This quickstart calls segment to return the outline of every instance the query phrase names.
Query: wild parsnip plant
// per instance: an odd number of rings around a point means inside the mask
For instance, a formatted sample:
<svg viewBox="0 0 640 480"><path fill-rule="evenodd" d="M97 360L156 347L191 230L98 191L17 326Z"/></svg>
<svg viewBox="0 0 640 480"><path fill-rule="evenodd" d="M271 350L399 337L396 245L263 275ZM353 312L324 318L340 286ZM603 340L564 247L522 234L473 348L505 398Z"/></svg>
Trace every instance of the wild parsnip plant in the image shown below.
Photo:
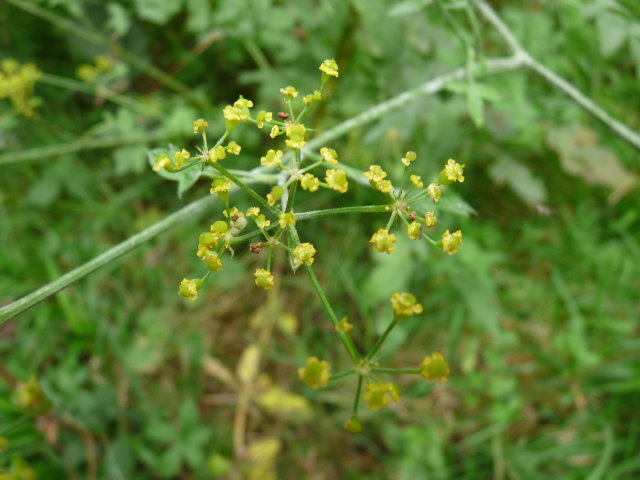
<svg viewBox="0 0 640 480"><path fill-rule="evenodd" d="M380 203L374 205L348 206L312 211L296 211L296 198L326 189L336 192L336 202L340 203L350 188L346 172L340 165L338 152L328 146L321 147L317 155L305 155L303 148L313 130L303 123L312 109L322 100L326 85L339 77L339 67L334 59L327 59L320 64L321 78L319 89L302 96L294 86L280 88L286 109L282 112L252 111L253 102L242 97L224 108L225 130L213 145L207 135L208 123L204 118L193 121L193 131L202 141L194 155L184 148L171 148L153 158L153 170L175 173L194 168L213 170L210 194L217 195L224 205L221 216L199 235L196 253L203 263L203 275L182 279L177 293L189 300L195 300L211 274L223 275L225 256L233 256L236 248L250 241L249 251L260 256L264 264L254 272L255 286L270 291L279 280L273 273L274 252L279 249L285 250L294 273L301 267L305 270L339 339L353 363L349 368L334 374L328 361L312 356L298 370L299 379L312 388L320 388L335 380L356 376L357 384L351 417L345 423L345 428L354 434L362 430L358 410L362 396L367 406L374 411L400 400L399 390L396 384L385 381L384 374L415 374L430 380L445 382L449 373L449 366L441 353L435 352L424 357L421 365L399 369L379 365L378 354L388 336L399 323L424 312L416 296L408 292L396 292L390 298L393 314L385 331L367 352L359 351L352 338L353 326L347 317L340 317L326 295L313 269L314 260L323 255L310 240L299 237L297 222L346 213L377 214L388 216L386 226L372 233L368 241L375 252L389 254L396 249L397 234L405 234L412 240L425 240L450 255L457 253L462 241L462 232L446 230L436 238L438 220L436 207L444 189L454 183L464 181L463 166L450 158L437 178L426 185L419 175L412 174L412 166L419 156L411 150L399 160L404 166L402 178L392 181L380 165L370 165L364 175L370 186L380 194ZM236 128L245 123L252 123L275 140L284 139L259 158L260 166L278 172L276 183L264 197L225 166L231 157L241 155L242 147L230 138ZM233 184L256 203L243 212L234 205ZM433 210L422 212L415 211L414 205L427 198L433 202Z"/></svg>

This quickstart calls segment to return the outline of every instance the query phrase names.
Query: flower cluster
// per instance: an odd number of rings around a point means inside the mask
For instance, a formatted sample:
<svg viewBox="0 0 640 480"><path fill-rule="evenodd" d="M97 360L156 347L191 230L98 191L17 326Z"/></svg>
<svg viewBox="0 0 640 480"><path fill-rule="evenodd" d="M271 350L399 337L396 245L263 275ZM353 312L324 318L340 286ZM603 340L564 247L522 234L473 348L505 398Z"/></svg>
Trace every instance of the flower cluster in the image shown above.
<svg viewBox="0 0 640 480"><path fill-rule="evenodd" d="M42 72L32 63L21 65L14 59L6 58L0 64L0 99L7 98L11 101L17 111L26 117L31 117L36 106L36 102L33 96L34 84L42 77Z"/></svg>
<svg viewBox="0 0 640 480"><path fill-rule="evenodd" d="M386 253L394 252L396 239L394 234L389 233L390 227L399 218L406 223L406 234L412 240L417 240L425 238L434 245L440 246L445 253L452 254L457 253L458 249L462 242L462 233L458 230L452 234L447 230L439 241L434 240L427 234L427 230L437 226L438 220L435 210L425 212L423 221L418 220L416 212L411 211L410 205L426 198L431 198L435 204L440 200L442 193L441 186L464 181L463 170L464 166L450 158L440 173L437 182L430 183L425 190L423 179L417 174L408 174L410 185L405 190L403 181L399 188L394 188L385 170L379 165L370 165L368 169L363 175L368 180L371 187L381 193L388 195L391 199L389 210L392 216L386 228L382 228L372 235L370 241L375 251ZM401 160L406 173L417 158L417 154L409 150Z"/></svg>
<svg viewBox="0 0 640 480"><path fill-rule="evenodd" d="M111 70L114 65L112 59L109 57L104 55L100 55L94 58L94 64L82 64L77 68L76 73L78 78L87 83L95 83L101 75Z"/></svg>
<svg viewBox="0 0 640 480"><path fill-rule="evenodd" d="M313 389L326 386L330 381L351 375L359 376L353 412L345 427L349 432L356 433L363 429L357 413L360 402L375 411L401 400L397 384L381 380L380 376L387 373L409 373L444 383L449 373L449 365L438 351L425 357L418 368L396 370L378 366L378 353L391 331L400 323L423 313L423 307L413 293L397 292L390 297L392 317L388 327L366 354L361 354L350 336L356 329L346 316L339 320L321 288L313 270L317 251L315 245L300 238L297 228L299 221L334 212L298 211L294 204L300 197L319 191L345 193L349 190L349 179L353 171L340 162L338 152L326 145L315 152L309 152L307 137L314 131L304 125L303 120L313 106L323 99L323 86L340 75L337 63L331 59L323 61L319 68L322 72L320 89L306 95L290 85L279 89L287 109L276 114L263 110L252 114L253 102L240 96L233 104L224 107L225 132L211 148L207 140L208 121L200 118L193 122L193 133L202 137L202 146L189 149L173 147L154 156L152 168L157 171L178 172L196 166L211 180L209 191L221 200L223 219L214 221L208 230L199 234L196 255L202 262L204 276L197 278L183 278L177 293L189 300L195 300L210 275L223 269L224 255L233 255L237 244L251 238L249 250L257 260L266 259L266 263L254 268L254 285L266 291L274 289L278 280L272 270L275 249L285 250L293 271L302 266L307 271L337 334L353 361L353 368L332 375L330 362L311 356L298 370L299 379ZM397 219L405 223L408 237L413 240L426 239L449 254L457 253L462 241L462 232L446 230L438 242L426 234L438 224L435 208L420 215L411 209L413 204L428 198L438 202L442 194L441 187L464 181L463 166L450 159L435 182L427 186L420 176L410 172L418 158L415 152L409 151L401 158L403 179L394 185L381 165L370 165L364 175L370 186L384 198L384 204L365 207L348 207L342 211L376 212L390 214L387 225L373 233L369 241L375 251L390 254L396 249L398 239L393 231ZM241 154L243 148L228 137L240 123L254 123L258 129L266 129L277 144L259 156L258 176L232 169L227 156ZM254 203L244 213L231 203L234 185L249 195ZM277 183L261 193L253 189L252 183L244 180L249 177L255 181L259 176L277 178ZM250 223L249 233L241 234Z"/></svg>

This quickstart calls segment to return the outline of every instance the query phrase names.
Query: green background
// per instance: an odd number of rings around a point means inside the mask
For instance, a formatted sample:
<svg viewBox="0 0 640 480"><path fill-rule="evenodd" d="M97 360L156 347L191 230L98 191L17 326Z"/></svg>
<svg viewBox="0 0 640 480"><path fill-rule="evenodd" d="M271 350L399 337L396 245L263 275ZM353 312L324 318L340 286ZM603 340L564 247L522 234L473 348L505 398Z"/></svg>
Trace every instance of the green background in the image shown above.
<svg viewBox="0 0 640 480"><path fill-rule="evenodd" d="M417 366L425 355L441 350L452 368L448 383L434 385L412 376L396 376L403 402L378 412L362 411L363 433L352 437L341 425L349 416L355 388L353 378L313 391L297 380L297 368L311 355L330 360L336 371L350 366L305 275L291 273L284 257L276 259L279 287L267 293L255 287L252 272L264 262L241 247L191 304L175 294L180 280L201 271L195 252L198 234L222 214L211 208L0 326L0 431L10 442L0 457L0 473L23 458L41 479L78 478L133 479L171 478L392 479L631 479L640 476L640 206L638 202L638 152L534 72L524 69L478 76L473 85L461 81L432 96L423 96L331 142L345 164L363 170L375 162L397 177L402 173L398 160L408 149L419 153L413 169L425 179L434 178L449 157L465 164L465 182L448 191L440 224L465 232L460 254L449 256L425 243L410 242L402 232L393 255L375 254L366 242L387 220L383 215L325 217L300 226L301 237L317 245L316 271L340 317L348 314L358 346L370 347L387 324L390 293L411 290L424 305L425 313L400 325L385 344L381 360L394 367ZM453 20L480 60L510 53L496 31L464 2L356 0L117 0L8 0L0 5L0 57L35 63L46 75L35 87L36 115L24 118L6 99L0 102L0 302L7 305L209 192L203 180L178 198L176 185L151 172L145 151L173 143L193 150L192 120L207 117L213 137L224 131L221 109L241 95L253 100L257 109L281 110L280 88L290 84L307 93L317 85L321 60L335 57L341 73L308 123L321 132L407 90L467 64L468 56L446 16ZM634 0L491 2L526 50L630 128L640 131L640 9ZM233 377L248 345L261 344L260 379L249 402L246 445L257 445L251 455L234 458L234 420L242 395ZM10 402L12 389L35 373L54 408L47 417L27 418ZM352 183L348 194L321 193L301 199L300 210L380 202L373 190ZM273 141L248 126L233 133L243 148L241 157L224 160L235 168L254 168ZM76 70L99 55L111 56L115 65L92 85L77 79ZM103 85L121 94L112 102L99 93ZM275 404L259 392L279 392ZM144 66L168 72L168 80ZM238 207L251 206L238 193Z"/></svg>

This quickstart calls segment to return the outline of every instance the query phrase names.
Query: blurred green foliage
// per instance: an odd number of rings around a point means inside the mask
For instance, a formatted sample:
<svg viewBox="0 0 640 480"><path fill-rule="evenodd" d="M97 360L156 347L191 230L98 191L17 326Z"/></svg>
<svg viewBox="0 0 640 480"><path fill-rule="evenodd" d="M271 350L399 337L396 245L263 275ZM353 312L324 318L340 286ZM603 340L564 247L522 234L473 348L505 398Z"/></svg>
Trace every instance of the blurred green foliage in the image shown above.
<svg viewBox="0 0 640 480"><path fill-rule="evenodd" d="M169 232L0 327L0 435L9 441L0 450L0 469L27 478L31 468L41 478L231 478L230 470L247 478L318 479L631 479L640 476L640 302L640 206L638 199L638 153L532 72L520 70L477 79L474 88L479 99L468 103L468 84L454 84L436 96L423 98L333 143L345 163L360 169L377 162L393 173L403 152L418 151L418 173L429 179L450 156L467 165L465 180L447 206L466 235L460 254L453 257L402 238L391 256L372 255L366 241L382 220L348 215L299 227L318 246L318 276L369 346L382 331L383 307L393 291L406 290L421 298L426 311L420 321L402 323L382 352L399 365L416 364L430 351L443 351L453 370L446 386L400 379L403 401L395 408L363 415L364 434L352 437L340 427L349 414L352 384L313 392L296 381L296 368L311 354L341 363L330 328L306 278L287 273L281 289L258 293L248 272L255 260L243 254L230 261L203 298L189 305L176 295L178 280L198 265L193 250L204 220L192 221ZM330 101L314 112L314 124L322 131L384 100L466 63L466 54L435 3L427 0L175 0L8 0L0 5L0 57L34 64L45 74L35 87L36 114L26 119L7 100L0 101L0 302L5 305L79 265L200 195L198 185L177 198L175 183L165 182L147 169L146 149L173 144L189 147L192 119L206 117L213 129L223 130L221 107L243 94L260 108L276 109L281 86L313 89L321 59L335 57L342 71ZM635 0L531 0L491 2L531 53L636 131L640 130L640 8ZM54 410L38 419L24 415L11 400L14 389L35 374ZM489 57L507 52L495 32L479 19L476 33L465 9L450 12ZM237 168L253 167L268 145L255 131L238 129L243 151ZM244 458L233 460L235 416L244 401L249 421ZM247 345L260 345L259 371L251 375L251 396L241 381ZM78 68L94 65L97 55L108 56L114 64L88 84L77 77ZM374 191L352 188L356 202L375 201ZM304 207L324 208L331 197L319 194Z"/></svg>

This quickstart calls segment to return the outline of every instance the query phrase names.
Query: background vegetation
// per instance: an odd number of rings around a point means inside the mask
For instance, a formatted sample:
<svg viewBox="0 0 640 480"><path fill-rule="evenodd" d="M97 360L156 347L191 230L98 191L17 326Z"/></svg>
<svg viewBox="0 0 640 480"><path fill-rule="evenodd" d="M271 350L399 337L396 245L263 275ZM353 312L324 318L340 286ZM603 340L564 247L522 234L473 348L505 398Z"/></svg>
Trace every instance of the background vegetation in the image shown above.
<svg viewBox="0 0 640 480"><path fill-rule="evenodd" d="M416 150L423 179L436 174L447 157L466 164L465 181L448 207L465 236L461 252L452 258L424 244L404 242L391 256L372 255L366 241L382 219L349 215L300 227L318 248L318 272L329 293L370 345L381 331L390 293L401 290L413 291L426 308L421 321L403 323L385 346L385 355L398 365L417 364L427 352L442 350L453 369L449 382L442 386L400 377L403 401L393 408L363 416L364 433L353 437L341 427L350 410L354 385L346 381L314 392L296 380L296 368L311 354L339 363L344 360L306 276L291 274L281 260L282 286L267 293L252 285L255 256L238 254L193 305L176 295L179 279L196 269L195 239L215 214L209 209L0 326L0 434L9 440L0 457L0 471L36 471L39 478L229 478L233 471L254 479L631 479L640 477L640 239L640 205L638 201L638 152L533 71L523 68L478 77L471 96L468 83L458 82L432 96L423 96L331 142L345 163L359 169L375 162L392 171L406 150ZM8 0L0 4L0 58L35 63L44 74L35 87L36 113L26 118L7 99L0 101L0 304L8 304L92 258L207 192L201 183L178 198L175 185L149 170L145 150L170 143L189 146L193 118L206 117L213 129L223 130L221 108L243 94L261 108L278 111L281 86L313 89L322 59L336 57L342 72L329 101L315 112L314 123L321 131L435 77L467 65L467 53L450 20L476 48L477 59L508 55L508 47L481 14L470 15L465 2L354 0L111 0ZM493 5L525 49L633 130L640 131L640 7L635 0L493 1ZM12 390L35 373L54 409L44 417L26 417L10 400ZM269 143L251 129L239 129L239 169L255 166ZM246 384L235 377L247 345L261 345L260 377ZM92 78L90 66L100 54L111 58L112 67ZM365 202L374 192L352 188L353 203ZM318 195L308 208L328 207L334 197ZM238 418L247 418L246 438L237 429ZM239 445L248 447L248 454L234 460Z"/></svg>

